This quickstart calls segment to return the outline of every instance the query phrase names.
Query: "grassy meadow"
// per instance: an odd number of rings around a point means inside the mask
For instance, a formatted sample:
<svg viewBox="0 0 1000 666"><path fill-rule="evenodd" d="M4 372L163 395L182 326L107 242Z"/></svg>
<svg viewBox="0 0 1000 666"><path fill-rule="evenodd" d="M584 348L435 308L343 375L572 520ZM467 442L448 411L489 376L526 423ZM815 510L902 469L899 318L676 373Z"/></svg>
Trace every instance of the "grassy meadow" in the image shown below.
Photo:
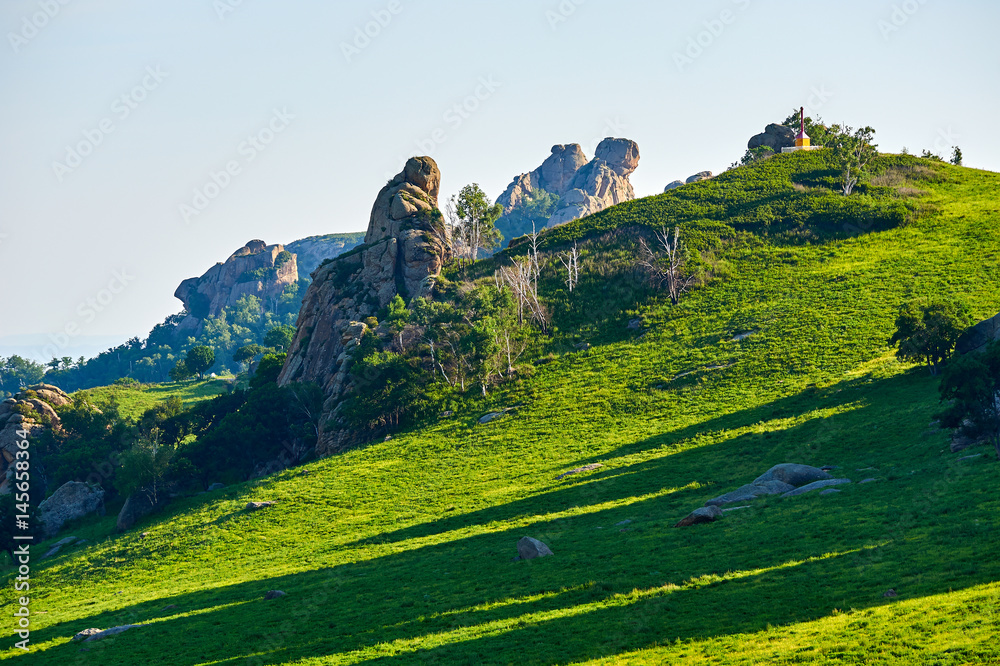
<svg viewBox="0 0 1000 666"><path fill-rule="evenodd" d="M122 535L109 515L68 532L90 542L41 562L32 560L32 652L8 649L0 657L26 664L125 666L139 665L350 664L794 663L939 664L1000 663L1000 466L986 446L951 454L948 433L936 428L937 382L925 368L898 363L887 345L899 305L916 296L944 294L964 299L979 319L1000 312L1000 175L917 160L899 162L922 170L920 182L883 180L898 191L871 198L868 219L856 209L824 209L828 232L810 235L808 223L787 225L824 183L818 156L785 155L557 228L546 241L552 247L633 224L712 230L701 252L719 276L672 306L661 295L617 302L614 282L584 274L577 296L565 295L551 352L530 375L395 437L258 480L179 500ZM712 523L675 530L674 523L702 504L783 462L838 466L834 474L855 481L837 494L761 499ZM187 403L222 391L206 382L132 390L118 397L138 413L181 388ZM517 540L527 534L548 543L555 556L513 563ZM113 639L89 644L69 640L78 630L145 623ZM484 426L476 422L486 411L513 406L513 412ZM278 505L250 514L242 508L250 500L276 500ZM556 481L557 475L591 462L603 467ZM0 600L12 608L13 590L8 580ZM265 601L268 590L283 590L288 596Z"/></svg>

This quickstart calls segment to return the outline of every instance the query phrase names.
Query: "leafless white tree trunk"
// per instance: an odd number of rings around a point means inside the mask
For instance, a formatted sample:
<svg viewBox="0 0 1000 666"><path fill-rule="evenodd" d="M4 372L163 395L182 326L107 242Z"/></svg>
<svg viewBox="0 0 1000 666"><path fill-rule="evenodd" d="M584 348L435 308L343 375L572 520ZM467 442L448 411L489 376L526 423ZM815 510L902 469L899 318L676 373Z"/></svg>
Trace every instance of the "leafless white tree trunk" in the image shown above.
<svg viewBox="0 0 1000 666"><path fill-rule="evenodd" d="M654 233L657 249L662 249L665 257L661 258L648 245L644 239L640 237L641 253L638 263L647 270L658 287L665 285L672 303L676 305L679 301L681 295L687 291L696 280L696 276L684 274L687 262L685 248L680 239L679 227L675 227L672 240L665 226L662 231Z"/></svg>
<svg viewBox="0 0 1000 666"><path fill-rule="evenodd" d="M579 276L578 259L579 256L576 242L574 244L572 250L568 251L565 257L561 256L559 258L564 267L567 269L568 275L566 282L570 293L572 293L578 281Z"/></svg>

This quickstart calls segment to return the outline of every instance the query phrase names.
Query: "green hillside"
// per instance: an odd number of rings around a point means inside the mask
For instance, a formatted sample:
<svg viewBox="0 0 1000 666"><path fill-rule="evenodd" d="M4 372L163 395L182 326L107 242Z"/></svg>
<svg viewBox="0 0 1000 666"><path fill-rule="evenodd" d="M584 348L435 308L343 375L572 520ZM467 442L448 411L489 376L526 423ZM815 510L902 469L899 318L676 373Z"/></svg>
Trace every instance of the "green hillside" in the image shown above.
<svg viewBox="0 0 1000 666"><path fill-rule="evenodd" d="M557 274L546 276L557 332L532 375L392 438L259 480L180 500L124 535L115 535L112 515L70 532L91 542L32 566L33 654L2 653L28 664L173 665L209 664L517 663L1000 663L1000 496L996 493L998 465L987 446L950 454L949 436L931 423L939 407L937 382L926 369L898 363L887 345L899 305L915 297L940 294L965 300L978 320L1000 312L1000 175L901 156L885 156L875 181L850 198L836 197L822 152L784 155L571 223L545 235L545 249L586 240L579 291L563 294ZM675 305L630 283L629 226L677 224L716 276ZM836 474L856 481L836 495L761 499L715 523L675 529L673 524L703 503L783 462L839 466ZM80 630L138 623L149 625L94 644L69 641ZM527 534L551 546L555 556L515 563L516 541ZM479 416L497 408L516 408L504 418L479 426ZM250 500L276 500L278 505L249 514L242 507ZM557 480L555 476L591 462L602 468ZM1 600L10 610L15 593L8 579ZM268 590L283 590L288 596L265 601ZM492 265L484 261L471 271L486 276Z"/></svg>

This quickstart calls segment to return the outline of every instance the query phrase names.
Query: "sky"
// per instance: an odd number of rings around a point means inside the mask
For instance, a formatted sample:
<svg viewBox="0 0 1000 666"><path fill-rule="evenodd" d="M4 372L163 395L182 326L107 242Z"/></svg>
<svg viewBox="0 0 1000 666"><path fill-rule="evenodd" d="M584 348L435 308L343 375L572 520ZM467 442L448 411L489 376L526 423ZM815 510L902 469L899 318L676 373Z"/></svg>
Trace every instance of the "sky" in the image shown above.
<svg viewBox="0 0 1000 666"><path fill-rule="evenodd" d="M661 193L667 183L707 169L719 173L742 155L748 139L800 106L830 122L874 126L881 151L930 150L947 157L958 144L967 166L1000 172L1000 137L992 129L1000 102L1000 44L993 33L1000 22L1000 3L986 0L879 0L795 3L790 0L718 0L687 2L640 0L393 0L359 1L175 0L3 0L0 14L0 356L88 356L133 336L143 338L154 325L182 307L172 294L181 280L201 274L253 238L284 244L310 235L365 230L375 196L411 155L432 155L442 170L442 199L474 181L495 199L516 175L537 168L554 144L580 143L590 158L602 137L627 137L638 142L642 161L631 179L638 197Z"/></svg>

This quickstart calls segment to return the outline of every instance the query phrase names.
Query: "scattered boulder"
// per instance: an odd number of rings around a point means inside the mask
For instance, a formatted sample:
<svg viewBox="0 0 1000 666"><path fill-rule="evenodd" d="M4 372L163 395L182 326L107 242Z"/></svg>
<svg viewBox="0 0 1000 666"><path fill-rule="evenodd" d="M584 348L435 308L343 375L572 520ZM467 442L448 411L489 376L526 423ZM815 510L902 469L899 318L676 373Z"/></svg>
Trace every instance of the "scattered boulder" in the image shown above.
<svg viewBox="0 0 1000 666"><path fill-rule="evenodd" d="M92 633L83 639L85 642L89 642L99 640L120 634L135 628L147 626L143 624L133 624L131 625L124 625L97 632L98 633ZM91 629L86 630L89 632L94 631Z"/></svg>
<svg viewBox="0 0 1000 666"><path fill-rule="evenodd" d="M62 539L55 544L57 546L62 546L71 544L75 542L78 538L74 536L69 536Z"/></svg>
<svg viewBox="0 0 1000 666"><path fill-rule="evenodd" d="M702 171L690 176L685 180L685 184L689 184L712 178L714 174L710 171Z"/></svg>
<svg viewBox="0 0 1000 666"><path fill-rule="evenodd" d="M881 595L885 598L895 598L899 596L897 592L894 589L891 588L885 592Z"/></svg>
<svg viewBox="0 0 1000 666"><path fill-rule="evenodd" d="M591 471L601 468L604 465L600 463L592 463L563 473L557 476L555 480L560 480L568 476L579 474L584 472Z"/></svg>
<svg viewBox="0 0 1000 666"><path fill-rule="evenodd" d="M764 146L771 148L776 153L780 153L782 148L787 147L791 147L795 145L795 131L788 127L778 124L768 124L763 133L755 135L750 138L747 145L748 149L752 149Z"/></svg>
<svg viewBox="0 0 1000 666"><path fill-rule="evenodd" d="M958 458L958 461L967 461L976 459L980 458L983 454L979 453L981 454L975 454Z"/></svg>
<svg viewBox="0 0 1000 666"><path fill-rule="evenodd" d="M878 480L875 478L867 478L860 481L859 484L864 484L876 482Z"/></svg>
<svg viewBox="0 0 1000 666"><path fill-rule="evenodd" d="M39 504L40 515L46 537L56 534L66 522L97 512L103 513L104 507L104 490L81 482L70 481L60 487L48 498Z"/></svg>
<svg viewBox="0 0 1000 666"><path fill-rule="evenodd" d="M517 548L519 556L522 560L528 560L553 555L553 553L549 547L540 541L531 537L524 536L517 544Z"/></svg>
<svg viewBox="0 0 1000 666"><path fill-rule="evenodd" d="M675 180L665 186L664 192L668 192L672 190L680 187L684 185L684 181L680 180Z"/></svg>
<svg viewBox="0 0 1000 666"><path fill-rule="evenodd" d="M642 319L631 319L628 323L627 330L635 331L640 329L642 324Z"/></svg>
<svg viewBox="0 0 1000 666"><path fill-rule="evenodd" d="M79 640L83 640L95 635L100 634L103 630L96 628L89 628L79 632L72 637L72 640L76 641Z"/></svg>
<svg viewBox="0 0 1000 666"><path fill-rule="evenodd" d="M207 489L208 492L211 492L217 490L223 489L225 486L225 484L219 483L212 483Z"/></svg>
<svg viewBox="0 0 1000 666"><path fill-rule="evenodd" d="M56 545L50 549L42 555L41 559L44 560L54 556L59 553L61 549L61 545Z"/></svg>
<svg viewBox="0 0 1000 666"><path fill-rule="evenodd" d="M829 474L818 468L801 464L785 463L774 466L752 482L756 484L776 480L798 487L815 481L832 479Z"/></svg>
<svg viewBox="0 0 1000 666"><path fill-rule="evenodd" d="M841 491L841 490L834 488L827 488L829 489L822 490L819 494L822 496L834 494L842 492Z"/></svg>
<svg viewBox="0 0 1000 666"><path fill-rule="evenodd" d="M795 486L778 480L768 480L744 485L733 491L707 501L705 506L717 506L731 503L748 501L763 496L783 494L795 489Z"/></svg>
<svg viewBox="0 0 1000 666"><path fill-rule="evenodd" d="M279 590L271 590L266 593L264 597L265 600L271 600L287 596L286 592Z"/></svg>
<svg viewBox="0 0 1000 666"><path fill-rule="evenodd" d="M782 497L791 497L801 495L811 491L824 488L835 485L849 484L852 483L850 479L827 479L810 483L783 494Z"/></svg>
<svg viewBox="0 0 1000 666"><path fill-rule="evenodd" d="M676 523L674 527L683 527L715 521L723 515L723 511L718 506L712 505L696 509L686 517Z"/></svg>
<svg viewBox="0 0 1000 666"><path fill-rule="evenodd" d="M504 416L506 412L493 412L486 414L478 419L478 423L484 425L489 423Z"/></svg>
<svg viewBox="0 0 1000 666"><path fill-rule="evenodd" d="M274 506L279 503L276 501L261 501L259 502L253 501L247 503L245 507L245 511L254 511Z"/></svg>
<svg viewBox="0 0 1000 666"><path fill-rule="evenodd" d="M952 437L950 444L950 450L953 454L959 452L971 447L987 443L989 439L985 438L972 438L957 432Z"/></svg>
<svg viewBox="0 0 1000 666"><path fill-rule="evenodd" d="M625 520L620 521L617 523L615 523L615 526L624 526L632 523L633 521L629 519L625 519Z"/></svg>

